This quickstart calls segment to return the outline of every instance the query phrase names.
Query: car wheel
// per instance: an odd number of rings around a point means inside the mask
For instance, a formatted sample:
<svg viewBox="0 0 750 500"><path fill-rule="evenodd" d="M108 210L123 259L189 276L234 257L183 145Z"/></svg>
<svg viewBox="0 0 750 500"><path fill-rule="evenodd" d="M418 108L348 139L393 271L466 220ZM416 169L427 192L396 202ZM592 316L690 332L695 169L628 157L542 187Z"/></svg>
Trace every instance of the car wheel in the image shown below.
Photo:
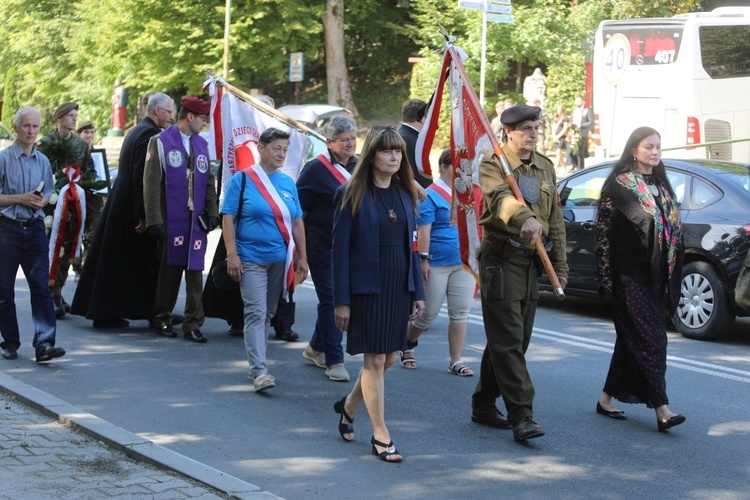
<svg viewBox="0 0 750 500"><path fill-rule="evenodd" d="M727 300L726 290L717 273L710 265L704 262L692 262L684 265L679 303L673 318L676 329L684 336L692 339L707 340L719 338L726 334L735 319L735 315L731 310Z"/></svg>

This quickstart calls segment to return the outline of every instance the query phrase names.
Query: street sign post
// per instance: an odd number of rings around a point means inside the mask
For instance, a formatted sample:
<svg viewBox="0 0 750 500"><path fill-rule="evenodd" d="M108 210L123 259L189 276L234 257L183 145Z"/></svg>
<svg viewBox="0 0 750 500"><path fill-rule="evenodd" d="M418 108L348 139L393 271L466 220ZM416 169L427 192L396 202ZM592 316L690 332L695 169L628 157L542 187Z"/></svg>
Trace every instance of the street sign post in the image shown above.
<svg viewBox="0 0 750 500"><path fill-rule="evenodd" d="M479 96L480 104L483 108L485 101L485 82L486 60L486 44L487 22L513 23L515 19L511 15L511 0L458 0L458 7L482 11L483 15L482 32L481 66L480 73L480 87Z"/></svg>
<svg viewBox="0 0 750 500"><path fill-rule="evenodd" d="M304 80L304 52L295 52L290 54L289 71L289 82L300 82Z"/></svg>

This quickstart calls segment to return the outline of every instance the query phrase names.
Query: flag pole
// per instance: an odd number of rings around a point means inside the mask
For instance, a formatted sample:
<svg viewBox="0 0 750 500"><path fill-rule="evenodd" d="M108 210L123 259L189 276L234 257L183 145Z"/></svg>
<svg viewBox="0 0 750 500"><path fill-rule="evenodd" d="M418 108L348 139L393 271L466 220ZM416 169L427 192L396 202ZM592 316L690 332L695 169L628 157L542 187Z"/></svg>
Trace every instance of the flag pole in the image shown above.
<svg viewBox="0 0 750 500"><path fill-rule="evenodd" d="M469 79L465 72L459 56L452 42L444 31L443 33L447 42L447 49L453 59L459 63L456 66L463 81L465 86L469 91L467 94L475 109L483 111L478 114L484 129L491 142L495 154L498 158L506 181L514 195L515 198L519 203L526 204L517 182L511 170L506 157L494 134L486 114L480 104ZM539 256L552 285L553 290L558 300L564 300L565 296L564 292L544 246L540 238L535 241L535 248Z"/></svg>
<svg viewBox="0 0 750 500"><path fill-rule="evenodd" d="M215 77L216 84L225 88L230 92L243 99L249 102L255 107L281 120L294 127L299 129L308 134L313 136L326 143L326 138L316 131L299 122L252 96L235 87L221 78Z"/></svg>

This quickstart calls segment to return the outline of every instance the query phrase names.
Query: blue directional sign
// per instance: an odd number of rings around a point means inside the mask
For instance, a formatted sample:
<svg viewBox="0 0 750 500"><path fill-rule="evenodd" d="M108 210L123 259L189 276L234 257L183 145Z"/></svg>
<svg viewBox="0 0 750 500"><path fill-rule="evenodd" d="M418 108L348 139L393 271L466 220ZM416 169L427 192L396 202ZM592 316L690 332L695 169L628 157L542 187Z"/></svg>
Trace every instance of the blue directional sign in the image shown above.
<svg viewBox="0 0 750 500"><path fill-rule="evenodd" d="M510 15L489 13L486 16L486 20L489 22L505 23L514 24L514 16Z"/></svg>
<svg viewBox="0 0 750 500"><path fill-rule="evenodd" d="M507 14L511 14L511 6L504 4L498 6L499 0L494 0L494 2L487 1L486 3L482 1L460 0L458 2L459 8L464 8L476 10L485 11L488 13ZM508 0L508 4L510 4L510 0Z"/></svg>

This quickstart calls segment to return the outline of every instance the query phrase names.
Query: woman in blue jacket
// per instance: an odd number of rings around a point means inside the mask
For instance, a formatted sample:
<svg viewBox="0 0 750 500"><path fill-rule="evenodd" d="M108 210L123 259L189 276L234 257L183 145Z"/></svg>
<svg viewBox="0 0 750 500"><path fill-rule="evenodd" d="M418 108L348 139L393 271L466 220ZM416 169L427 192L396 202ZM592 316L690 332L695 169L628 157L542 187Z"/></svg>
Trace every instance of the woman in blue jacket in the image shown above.
<svg viewBox="0 0 750 500"><path fill-rule="evenodd" d="M362 153L350 181L337 192L339 201L334 217L332 250L334 310L336 326L347 333L347 352L351 355L364 353L364 363L352 392L334 404L335 411L340 414L339 431L344 440L352 442L354 413L363 400L373 424L372 453L387 462L402 462L402 457L394 446L384 420L384 373L395 361L399 350L405 349L407 320L419 317L424 310L424 293L416 244L416 230L415 219L417 195L410 166L406 157L405 143L393 127L374 127L366 137Z"/></svg>

